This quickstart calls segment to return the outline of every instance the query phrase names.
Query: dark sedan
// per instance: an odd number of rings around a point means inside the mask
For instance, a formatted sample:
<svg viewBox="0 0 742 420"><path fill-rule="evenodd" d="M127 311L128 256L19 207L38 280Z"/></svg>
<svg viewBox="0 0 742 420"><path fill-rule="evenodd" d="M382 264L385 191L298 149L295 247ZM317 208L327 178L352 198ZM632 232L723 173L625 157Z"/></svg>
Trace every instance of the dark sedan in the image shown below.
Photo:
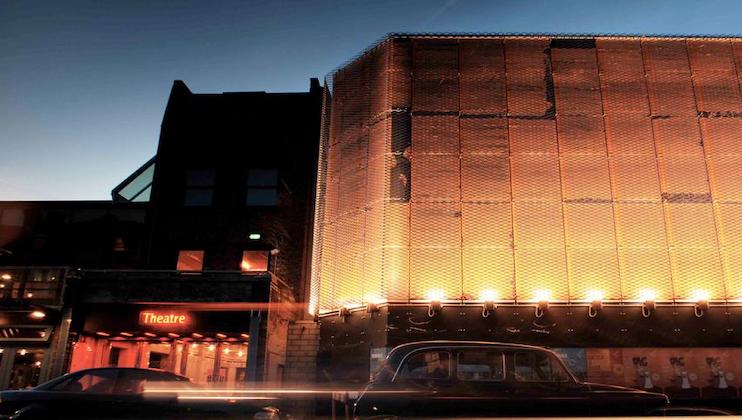
<svg viewBox="0 0 742 420"><path fill-rule="evenodd" d="M355 410L356 417L434 417L445 418L465 416L552 416L575 415L581 416L645 414L665 409L669 399L663 394L646 392L623 387L580 382L566 368L560 359L550 350L532 346L484 342L427 341L407 344L396 347L389 354L382 368L356 401Z"/></svg>
<svg viewBox="0 0 742 420"><path fill-rule="evenodd" d="M260 419L278 418L277 411L265 406L263 399L253 404L249 401L242 401L238 404L233 400L208 397L202 398L199 390L185 377L168 372L151 369L125 368L97 368L84 370L64 375L29 390L0 392L0 419L25 419L136 418L180 418L185 417L208 418L220 418L226 416L253 416ZM162 392L144 392L154 387Z"/></svg>

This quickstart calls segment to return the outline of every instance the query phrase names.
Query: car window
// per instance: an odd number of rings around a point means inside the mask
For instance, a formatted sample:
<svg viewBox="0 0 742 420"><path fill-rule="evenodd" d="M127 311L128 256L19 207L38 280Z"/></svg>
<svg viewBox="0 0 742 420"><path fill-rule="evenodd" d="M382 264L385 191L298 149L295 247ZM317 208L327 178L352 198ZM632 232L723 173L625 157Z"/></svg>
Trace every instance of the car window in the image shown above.
<svg viewBox="0 0 742 420"><path fill-rule="evenodd" d="M465 350L458 353L457 364L457 377L459 380L472 381L499 381L505 379L504 366L504 357L502 352L497 350Z"/></svg>
<svg viewBox="0 0 742 420"><path fill-rule="evenodd" d="M183 382L180 377L163 372L131 370L123 370L120 375L115 392L121 394L141 394L150 386L157 386L163 384L170 388L177 382Z"/></svg>
<svg viewBox="0 0 742 420"><path fill-rule="evenodd" d="M401 370L400 377L407 379L445 379L450 378L450 353L443 351L423 351L415 354L407 358Z"/></svg>
<svg viewBox="0 0 742 420"><path fill-rule="evenodd" d="M564 382L569 380L569 376L562 366L549 353L529 351L531 352L518 352L514 354L515 380L523 382Z"/></svg>
<svg viewBox="0 0 742 420"><path fill-rule="evenodd" d="M96 394L110 394L114 392L116 381L117 372L113 370L99 370L101 371L85 372L70 377L51 388L52 391L73 392Z"/></svg>

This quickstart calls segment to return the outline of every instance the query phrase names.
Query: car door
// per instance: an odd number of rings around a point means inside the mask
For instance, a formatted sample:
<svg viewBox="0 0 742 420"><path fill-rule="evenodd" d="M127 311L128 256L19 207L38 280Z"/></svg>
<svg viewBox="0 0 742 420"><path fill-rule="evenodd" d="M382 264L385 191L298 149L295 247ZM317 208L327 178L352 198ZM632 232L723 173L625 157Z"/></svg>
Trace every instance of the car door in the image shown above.
<svg viewBox="0 0 742 420"><path fill-rule="evenodd" d="M46 389L40 391L40 404L55 418L95 418L110 417L116 412L117 402L114 394L118 373L117 369L96 369L79 372L70 376Z"/></svg>
<svg viewBox="0 0 742 420"><path fill-rule="evenodd" d="M419 350L409 355L403 360L393 381L393 388L398 391L413 392L409 394L402 394L397 398L387 398L384 411L401 415L416 416L446 416L451 407L450 399L454 382L452 370L452 352L446 349L431 348Z"/></svg>
<svg viewBox="0 0 742 420"><path fill-rule="evenodd" d="M563 415L590 415L590 409L588 396L584 391L582 384L576 382L556 356L549 352L545 351L525 349L511 351L505 361L508 368L508 378L512 391L514 408L519 414L556 416Z"/></svg>
<svg viewBox="0 0 742 420"><path fill-rule="evenodd" d="M462 348L458 349L455 356L454 373L455 378L454 385L451 391L451 402L456 408L456 415L462 415L480 417L500 416L513 414L512 389L506 381L505 353L497 347L481 347Z"/></svg>

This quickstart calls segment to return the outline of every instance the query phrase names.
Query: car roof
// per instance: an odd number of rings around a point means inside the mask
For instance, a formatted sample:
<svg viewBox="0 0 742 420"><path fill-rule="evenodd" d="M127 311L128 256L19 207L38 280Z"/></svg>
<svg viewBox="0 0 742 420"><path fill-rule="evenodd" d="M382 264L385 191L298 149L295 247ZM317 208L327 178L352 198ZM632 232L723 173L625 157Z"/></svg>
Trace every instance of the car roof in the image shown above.
<svg viewBox="0 0 742 420"><path fill-rule="evenodd" d="M88 368L70 372L62 376L74 375L74 374L94 372L107 370L126 371L163 374L178 378L189 380L189 378L185 376L161 369L145 368L128 367L104 366L105 367Z"/></svg>
<svg viewBox="0 0 742 420"><path fill-rule="evenodd" d="M393 348L389 353L387 357L388 362L394 365L398 364L405 356L416 350L427 348L446 348L483 347L507 350L531 350L550 351L542 347L513 343L492 342L484 341L443 340L430 340L428 341L421 341L402 344Z"/></svg>

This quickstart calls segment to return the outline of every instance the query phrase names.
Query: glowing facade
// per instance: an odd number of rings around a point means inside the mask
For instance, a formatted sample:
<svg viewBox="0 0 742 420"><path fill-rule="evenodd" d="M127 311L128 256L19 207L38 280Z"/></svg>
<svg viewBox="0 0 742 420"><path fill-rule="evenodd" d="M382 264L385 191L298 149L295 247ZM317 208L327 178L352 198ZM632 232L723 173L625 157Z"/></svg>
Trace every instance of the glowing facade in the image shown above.
<svg viewBox="0 0 742 420"><path fill-rule="evenodd" d="M532 301L545 292L552 301L585 301L599 295L605 300L637 302L649 290L661 301L693 300L700 294L717 301L742 299L742 99L740 95L742 40L714 38L656 38L620 37L575 38L487 36L391 36L333 74L328 81L324 110L318 183L310 312L382 300L406 302L427 299L432 292L447 300L497 299L520 302Z"/></svg>

